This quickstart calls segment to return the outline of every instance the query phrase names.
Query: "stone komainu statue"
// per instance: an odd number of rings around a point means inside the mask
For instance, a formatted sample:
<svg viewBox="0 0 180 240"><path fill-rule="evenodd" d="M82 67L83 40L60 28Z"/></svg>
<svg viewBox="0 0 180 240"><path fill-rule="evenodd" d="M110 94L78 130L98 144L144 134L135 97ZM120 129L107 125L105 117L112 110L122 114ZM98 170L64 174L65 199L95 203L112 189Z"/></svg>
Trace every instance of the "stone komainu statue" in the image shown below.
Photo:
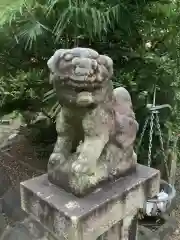
<svg viewBox="0 0 180 240"><path fill-rule="evenodd" d="M53 152L50 157L48 165L48 177L51 182L66 189L70 189L75 195L82 196L90 189L96 186L103 181L113 177L118 177L123 175L135 168L137 160L136 155L133 150L133 144L137 134L138 127L132 107L131 97L126 89L120 87L113 90L111 78L113 74L113 62L108 56L100 55L95 51L87 48L75 48L73 49L58 49L48 62L48 66L51 72L50 76L50 80L53 84L60 104L62 108L57 118L57 128L58 138Z"/></svg>

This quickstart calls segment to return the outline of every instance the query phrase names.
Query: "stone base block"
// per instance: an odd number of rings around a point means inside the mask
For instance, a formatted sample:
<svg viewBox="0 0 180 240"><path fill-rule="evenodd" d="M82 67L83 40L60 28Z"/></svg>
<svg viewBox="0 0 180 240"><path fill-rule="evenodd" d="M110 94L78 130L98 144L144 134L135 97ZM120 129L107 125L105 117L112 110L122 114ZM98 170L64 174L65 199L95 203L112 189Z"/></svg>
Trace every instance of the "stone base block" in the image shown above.
<svg viewBox="0 0 180 240"><path fill-rule="evenodd" d="M47 174L41 176L21 183L21 203L23 210L32 215L52 234L55 239L62 240L93 240L100 239L117 240L121 239L126 240L132 240L136 239L135 217L139 208L143 208L146 199L157 194L159 190L159 186L160 174L157 170L140 165L137 166L137 171L128 176L121 178L114 182L110 182L83 198L79 198L51 184L48 180Z"/></svg>

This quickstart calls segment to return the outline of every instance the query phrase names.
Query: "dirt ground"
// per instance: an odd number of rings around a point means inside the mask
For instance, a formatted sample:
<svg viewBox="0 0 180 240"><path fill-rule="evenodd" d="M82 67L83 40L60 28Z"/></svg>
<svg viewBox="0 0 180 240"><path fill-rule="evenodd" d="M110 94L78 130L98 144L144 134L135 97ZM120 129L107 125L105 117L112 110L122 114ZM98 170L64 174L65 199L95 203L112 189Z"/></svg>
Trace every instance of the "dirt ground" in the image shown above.
<svg viewBox="0 0 180 240"><path fill-rule="evenodd" d="M27 134L23 128L18 135L13 140L4 150L0 149L0 164L7 173L11 181L12 186L16 186L19 182L23 181L46 172L46 168L50 152L52 151L52 146L50 145L49 147L41 145L34 144L28 139Z"/></svg>

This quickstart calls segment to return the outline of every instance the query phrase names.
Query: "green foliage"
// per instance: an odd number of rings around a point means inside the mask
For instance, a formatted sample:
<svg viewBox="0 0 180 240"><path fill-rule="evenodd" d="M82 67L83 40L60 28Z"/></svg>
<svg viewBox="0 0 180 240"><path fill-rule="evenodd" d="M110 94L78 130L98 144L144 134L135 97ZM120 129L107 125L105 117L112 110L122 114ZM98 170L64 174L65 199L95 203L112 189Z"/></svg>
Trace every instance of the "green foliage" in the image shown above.
<svg viewBox="0 0 180 240"><path fill-rule="evenodd" d="M11 75L3 77L3 75L0 79L0 99L1 115L3 111L5 113L6 113L16 109L23 111L27 110L27 105L29 109L38 109L43 99L43 96L46 90L46 86L45 81L42 80L43 75L43 71L37 71L34 69L28 72L21 71L17 71L17 72L15 77Z"/></svg>

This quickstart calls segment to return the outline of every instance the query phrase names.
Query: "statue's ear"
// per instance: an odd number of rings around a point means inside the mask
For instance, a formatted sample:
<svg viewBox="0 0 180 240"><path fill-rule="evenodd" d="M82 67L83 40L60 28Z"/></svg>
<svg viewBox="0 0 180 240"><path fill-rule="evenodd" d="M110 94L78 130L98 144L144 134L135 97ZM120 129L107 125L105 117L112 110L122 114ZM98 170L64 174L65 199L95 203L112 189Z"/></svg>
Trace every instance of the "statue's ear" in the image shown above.
<svg viewBox="0 0 180 240"><path fill-rule="evenodd" d="M54 70L54 56L53 56L48 60L47 65L48 67L51 72L54 72L55 68Z"/></svg>
<svg viewBox="0 0 180 240"><path fill-rule="evenodd" d="M56 73L58 68L59 67L57 67L61 58L63 58L64 55L66 51L64 49L60 49L56 51L53 56L50 56L52 57L48 60L47 65L50 71L54 73Z"/></svg>
<svg viewBox="0 0 180 240"><path fill-rule="evenodd" d="M50 72L49 81L50 84L54 83L53 82L53 81L54 75L53 77L54 73L52 72Z"/></svg>
<svg viewBox="0 0 180 240"><path fill-rule="evenodd" d="M109 78L111 78L113 75L113 61L110 57L106 56L105 57L105 61L106 59L105 64L105 65L108 70L109 74Z"/></svg>
<svg viewBox="0 0 180 240"><path fill-rule="evenodd" d="M54 56L53 56L48 60L47 65L48 67L50 72L49 81L50 84L52 84L54 76L55 69L54 64Z"/></svg>
<svg viewBox="0 0 180 240"><path fill-rule="evenodd" d="M50 73L49 80L50 85L51 84L56 80L58 80L58 78L59 78L57 74L51 71Z"/></svg>

